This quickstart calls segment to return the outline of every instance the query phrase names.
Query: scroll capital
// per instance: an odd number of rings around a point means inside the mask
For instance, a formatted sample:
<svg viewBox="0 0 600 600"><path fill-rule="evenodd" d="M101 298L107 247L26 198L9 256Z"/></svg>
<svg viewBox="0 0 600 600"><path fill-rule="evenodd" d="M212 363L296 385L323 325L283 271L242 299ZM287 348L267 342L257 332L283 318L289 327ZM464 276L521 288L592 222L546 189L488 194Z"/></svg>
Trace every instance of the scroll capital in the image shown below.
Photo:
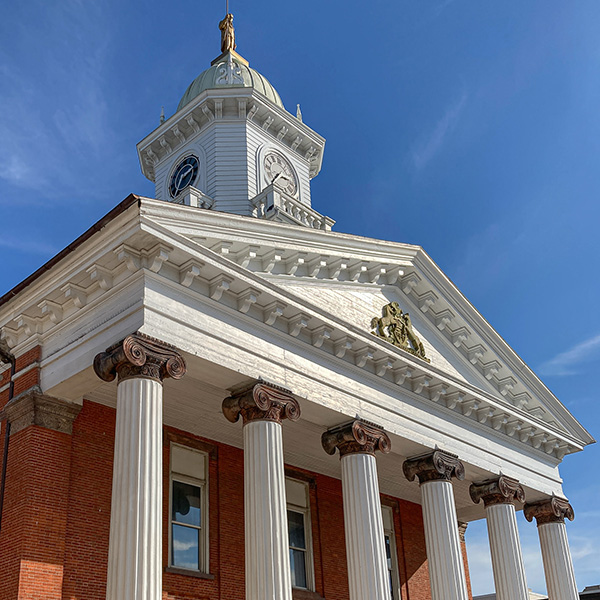
<svg viewBox="0 0 600 600"><path fill-rule="evenodd" d="M464 464L459 460L457 455L436 448L435 451L429 454L411 459L407 459L403 465L403 471L405 476L409 481L413 481L417 476L420 484L431 481L451 481L452 477L456 477L459 480L463 480L465 476Z"/></svg>
<svg viewBox="0 0 600 600"><path fill-rule="evenodd" d="M237 422L241 414L244 425L253 421L268 421L281 423L284 418L294 422L300 418L301 410L298 402L290 391L284 388L258 379L258 381L238 391L223 401L222 410L226 418L231 422Z"/></svg>
<svg viewBox="0 0 600 600"><path fill-rule="evenodd" d="M341 458L348 454L354 454L358 453L374 455L378 449L383 453L389 453L391 449L391 441L386 432L379 426L373 423L360 419L356 419L325 431L322 436L322 445L325 451L330 455L334 455L337 448Z"/></svg>
<svg viewBox="0 0 600 600"><path fill-rule="evenodd" d="M478 503L483 500L485 508L498 504L514 504L516 500L523 503L525 499L524 489L516 479L501 475L500 477L484 481L484 482L471 484L469 491L472 499L474 503Z"/></svg>
<svg viewBox="0 0 600 600"><path fill-rule="evenodd" d="M119 381L131 378L140 377L154 379L161 382L166 378L180 379L186 374L186 365L183 358L174 347L159 340L138 332L128 336L102 353L97 354L94 360L94 370L101 379L108 382L113 381L118 375Z"/></svg>
<svg viewBox="0 0 600 600"><path fill-rule="evenodd" d="M524 505L524 516L530 522L535 518L538 526L549 523L564 523L565 518L574 521L574 511L567 499L562 498L552 495L552 497L544 500Z"/></svg>

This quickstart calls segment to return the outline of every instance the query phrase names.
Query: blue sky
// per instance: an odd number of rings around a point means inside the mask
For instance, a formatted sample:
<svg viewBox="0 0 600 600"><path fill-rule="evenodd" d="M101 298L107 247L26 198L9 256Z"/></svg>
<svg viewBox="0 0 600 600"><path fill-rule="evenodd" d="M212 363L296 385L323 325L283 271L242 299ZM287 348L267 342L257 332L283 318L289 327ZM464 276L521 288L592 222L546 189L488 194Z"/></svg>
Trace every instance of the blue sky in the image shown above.
<svg viewBox="0 0 600 600"><path fill-rule="evenodd" d="M422 245L469 299L596 438L600 438L598 393L592 379L600 370L599 254L600 192L600 1L539 0L435 0L291 3L262 0L245 3L232 0L239 52L275 85L289 111L300 101L305 122L328 139L322 171L313 182L313 206L338 221L335 230ZM140 173L134 145L157 126L162 104L170 117L188 84L219 52L218 20L224 15L224 2L100 0L63 0L59 3L26 0L6 6L0 25L0 207L10 227L1 234L0 291L8 290L100 218L130 192L153 196L153 186ZM577 519L568 526L579 588L600 583L600 511L597 506L599 449L593 445L582 454L566 457L561 470ZM484 522L472 524L467 534L475 593L493 591ZM535 527L519 519L530 587L543 593L545 586Z"/></svg>

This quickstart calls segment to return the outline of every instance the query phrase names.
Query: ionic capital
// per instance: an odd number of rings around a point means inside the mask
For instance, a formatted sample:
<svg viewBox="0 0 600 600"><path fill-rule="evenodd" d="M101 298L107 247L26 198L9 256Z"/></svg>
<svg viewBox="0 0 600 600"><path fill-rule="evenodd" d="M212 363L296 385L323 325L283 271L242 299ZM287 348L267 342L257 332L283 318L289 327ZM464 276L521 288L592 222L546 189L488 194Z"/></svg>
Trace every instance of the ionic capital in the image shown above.
<svg viewBox="0 0 600 600"><path fill-rule="evenodd" d="M332 428L323 433L322 438L322 445L325 451L330 455L334 455L337 449L340 454L340 458L348 454L354 454L358 453L374 455L378 449L383 453L389 453L391 449L391 443L390 439L384 430L380 427L367 421L357 419Z"/></svg>
<svg viewBox="0 0 600 600"><path fill-rule="evenodd" d="M292 421L297 421L300 417L301 412L299 404L290 391L284 388L260 380L233 394L222 402L222 410L226 418L232 422L237 422L241 414L244 425L253 421L270 421L280 423L286 418Z"/></svg>
<svg viewBox="0 0 600 600"><path fill-rule="evenodd" d="M530 522L535 518L538 526L548 523L564 523L565 518L570 520L574 520L574 511L568 500L553 495L551 498L533 503L526 504L523 511L526 519Z"/></svg>
<svg viewBox="0 0 600 600"><path fill-rule="evenodd" d="M474 503L478 503L483 500L485 507L500 504L514 504L516 499L521 503L525 501L525 494L523 489L518 480L501 475L500 477L479 483L473 483L470 487L470 496Z"/></svg>
<svg viewBox="0 0 600 600"><path fill-rule="evenodd" d="M456 477L459 480L463 480L465 475L464 467L457 455L442 450L436 449L435 451L427 455L406 460L403 465L403 471L405 476L409 481L413 481L417 476L420 484L430 481L451 481L452 477Z"/></svg>
<svg viewBox="0 0 600 600"><path fill-rule="evenodd" d="M159 340L138 332L128 336L124 339L96 356L94 360L94 371L103 380L109 382L114 380L118 374L119 381L131 378L140 377L153 379L161 382L166 378L180 379L186 374L186 365L183 358L174 347Z"/></svg>

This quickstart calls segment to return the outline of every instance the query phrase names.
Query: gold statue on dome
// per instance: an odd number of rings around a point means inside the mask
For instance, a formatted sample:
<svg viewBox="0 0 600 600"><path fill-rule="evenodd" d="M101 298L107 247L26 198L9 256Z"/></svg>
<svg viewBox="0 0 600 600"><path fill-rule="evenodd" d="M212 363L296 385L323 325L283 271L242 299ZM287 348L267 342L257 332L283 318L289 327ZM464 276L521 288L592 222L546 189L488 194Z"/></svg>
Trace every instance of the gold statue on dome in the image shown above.
<svg viewBox="0 0 600 600"><path fill-rule="evenodd" d="M404 313L397 302L393 302L383 306L381 318L373 317L371 325L373 334L406 351L428 362L430 360L426 357L424 345L414 331L411 320L408 313Z"/></svg>
<svg viewBox="0 0 600 600"><path fill-rule="evenodd" d="M235 33L233 25L233 14L227 13L225 17L219 24L219 28L221 31L221 52L226 53L230 51L234 51L236 49L235 38Z"/></svg>

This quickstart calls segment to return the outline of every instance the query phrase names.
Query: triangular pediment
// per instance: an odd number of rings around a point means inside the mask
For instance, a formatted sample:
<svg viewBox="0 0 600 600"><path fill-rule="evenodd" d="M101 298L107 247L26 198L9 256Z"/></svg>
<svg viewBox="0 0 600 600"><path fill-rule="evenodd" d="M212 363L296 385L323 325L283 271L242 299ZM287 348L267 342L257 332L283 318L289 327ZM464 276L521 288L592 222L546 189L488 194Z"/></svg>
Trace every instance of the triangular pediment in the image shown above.
<svg viewBox="0 0 600 600"><path fill-rule="evenodd" d="M319 321L309 321L314 330L331 330L323 347L343 339L336 332L336 327L345 326L347 353L341 356L354 355L354 362L403 382L402 360L410 367L413 382L412 389L418 389L454 408L459 401L461 413L558 456L572 449L544 433L547 429L589 444L593 439L457 289L420 247L263 221L259 219L195 210L185 222L174 220L171 208L153 202L153 220L207 251L244 270L249 276L266 282L284 298L289 298L308 311L319 310ZM410 313L414 329L424 345L430 364L414 357L371 334L371 320L381 316L382 307L396 301L404 311ZM468 393L454 391L463 384Z"/></svg>
<svg viewBox="0 0 600 600"><path fill-rule="evenodd" d="M46 339L70 326L75 340L91 315L103 307L93 322L102 323L137 301L138 293L118 302L120 290L140 288L145 296L154 282L167 292L164 299L187 298L219 316L225 327L250 327L260 339L274 339L275 348L301 349L302 355L321 369L344 372L361 385L385 388L387 395L421 405L423 411L469 425L484 433L487 427L511 445L524 444L557 460L594 440L459 292L420 247L329 232L146 199L135 199L95 233L83 236L66 257L28 283L27 294L13 296L0 312L1 333L13 347L33 342L37 335ZM393 302L410 315L414 333L423 345L427 361L373 334L372 320L382 316L382 308ZM64 344L62 334L55 341Z"/></svg>

